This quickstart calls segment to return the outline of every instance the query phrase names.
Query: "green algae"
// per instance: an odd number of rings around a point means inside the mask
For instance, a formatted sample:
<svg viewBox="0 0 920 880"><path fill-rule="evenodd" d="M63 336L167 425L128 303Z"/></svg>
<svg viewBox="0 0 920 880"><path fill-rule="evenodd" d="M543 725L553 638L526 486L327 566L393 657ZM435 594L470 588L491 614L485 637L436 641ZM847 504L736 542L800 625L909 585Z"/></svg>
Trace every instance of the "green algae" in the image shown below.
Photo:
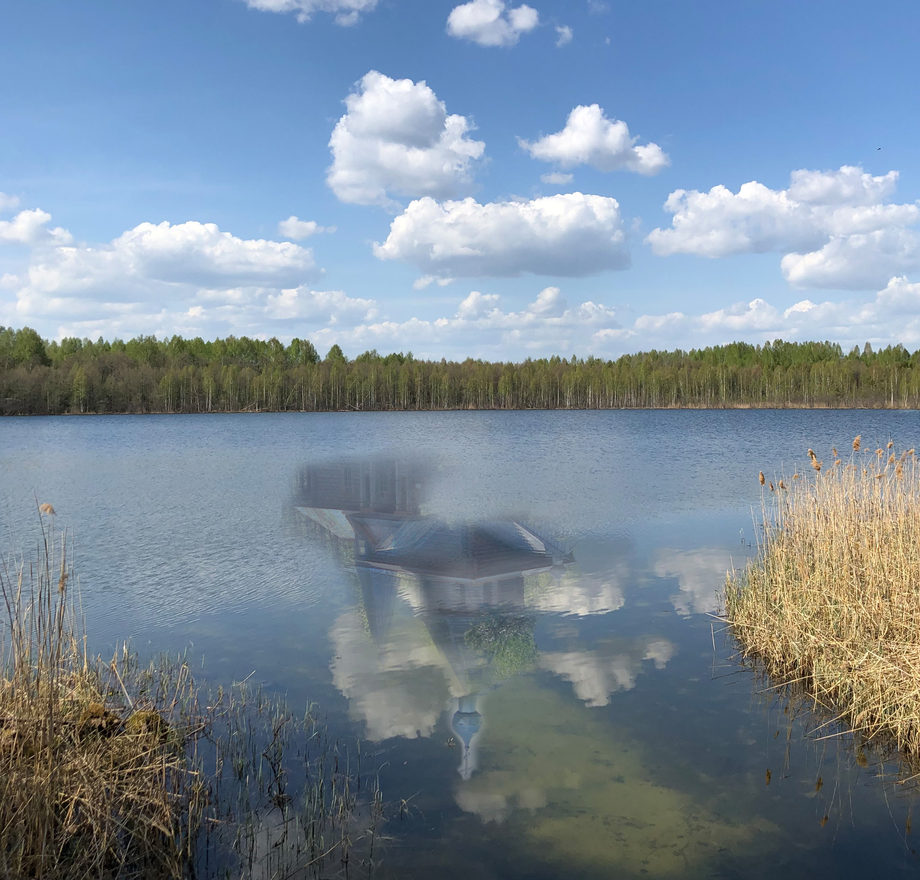
<svg viewBox="0 0 920 880"><path fill-rule="evenodd" d="M531 855L538 851L541 861L560 864L568 871L619 877L708 875L719 862L745 860L775 844L776 826L762 818L720 815L717 808L718 792L714 791L711 799L701 799L676 786L661 784L657 758L644 745L571 701L529 679L516 679L514 685L496 690L485 700L484 715L488 720L479 745L479 772L457 788L457 804L486 821L505 823L509 836Z"/></svg>

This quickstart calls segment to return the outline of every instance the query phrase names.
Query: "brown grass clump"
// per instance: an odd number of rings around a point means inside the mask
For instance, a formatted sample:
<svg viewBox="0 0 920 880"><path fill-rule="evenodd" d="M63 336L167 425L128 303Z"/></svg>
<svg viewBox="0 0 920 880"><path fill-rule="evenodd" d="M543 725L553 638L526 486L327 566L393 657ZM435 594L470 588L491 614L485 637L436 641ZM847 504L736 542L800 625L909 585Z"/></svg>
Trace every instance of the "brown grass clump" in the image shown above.
<svg viewBox="0 0 920 880"><path fill-rule="evenodd" d="M54 536L41 517L55 515L39 508L40 544L33 560L12 563L0 556L0 878L56 880L116 880L223 877L325 877L329 862L372 866L377 824L382 820L382 801L375 774L361 771L360 748L354 763L347 745L331 739L313 714L297 719L282 701L270 699L242 684L200 695L186 662L164 658L143 669L126 646L108 663L90 655L71 589L73 579L63 535Z"/></svg>
<svg viewBox="0 0 920 880"><path fill-rule="evenodd" d="M859 437L855 439L852 465L819 472L764 501L764 539L757 558L744 570L728 576L725 593L725 612L745 655L760 660L775 679L803 684L814 699L869 738L887 739L914 757L920 755L920 468L910 454L887 462L872 452L859 453Z"/></svg>
<svg viewBox="0 0 920 880"><path fill-rule="evenodd" d="M5 613L0 628L0 876L26 878L182 877L201 815L205 786L190 762L189 746L197 732L188 723L194 712L194 692L187 667L178 663L166 668L140 669L126 650L106 665L88 656L68 589L70 579L64 539L58 545L42 526L42 544L35 560L13 566L0 560L0 587Z"/></svg>

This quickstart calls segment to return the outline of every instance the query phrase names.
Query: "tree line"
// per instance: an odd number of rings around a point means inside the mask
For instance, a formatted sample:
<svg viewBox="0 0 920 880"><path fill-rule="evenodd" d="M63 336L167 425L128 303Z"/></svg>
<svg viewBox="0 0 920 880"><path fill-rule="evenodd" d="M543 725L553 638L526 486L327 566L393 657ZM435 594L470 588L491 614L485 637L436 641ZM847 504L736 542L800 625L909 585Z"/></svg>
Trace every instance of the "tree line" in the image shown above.
<svg viewBox="0 0 920 880"><path fill-rule="evenodd" d="M738 407L842 407L915 408L920 406L920 351L910 353L901 344L875 350L868 344L845 353L837 343L772 341L759 346L740 342L691 350L653 351L624 355L616 359L551 357L512 362L424 360L402 353L382 355L373 349L349 360L336 344L321 358L311 341L295 338L286 346L275 338L264 340L233 336L212 340L140 336L127 341L68 338L48 342L31 328L14 329L0 326L0 415L91 413L492 409Z"/></svg>

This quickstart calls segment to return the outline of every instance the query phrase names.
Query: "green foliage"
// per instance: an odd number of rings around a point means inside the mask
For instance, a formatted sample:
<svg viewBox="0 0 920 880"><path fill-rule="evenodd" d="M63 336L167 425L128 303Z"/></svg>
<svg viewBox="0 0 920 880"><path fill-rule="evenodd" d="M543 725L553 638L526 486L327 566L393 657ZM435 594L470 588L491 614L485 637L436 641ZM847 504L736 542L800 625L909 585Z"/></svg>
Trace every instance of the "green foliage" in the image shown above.
<svg viewBox="0 0 920 880"><path fill-rule="evenodd" d="M494 616L478 622L466 632L464 637L466 644L470 647L483 652L487 657L494 675L501 680L532 668L537 658L537 650L533 630L535 622L531 618L519 616Z"/></svg>
<svg viewBox="0 0 920 880"><path fill-rule="evenodd" d="M920 406L920 351L912 353L899 344L874 351L869 345L844 353L837 343L772 341L759 346L741 342L686 351L653 351L624 355L615 360L555 356L514 363L494 363L468 358L462 362L417 360L411 353L382 354L372 348L351 360L334 344L322 360L310 340L294 339L285 347L277 338L263 340L232 336L211 341L174 336L161 340L151 335L112 341L69 338L47 344L34 330L0 327L0 414L49 414L71 412L190 412L372 410L735 407L885 407L914 408Z"/></svg>

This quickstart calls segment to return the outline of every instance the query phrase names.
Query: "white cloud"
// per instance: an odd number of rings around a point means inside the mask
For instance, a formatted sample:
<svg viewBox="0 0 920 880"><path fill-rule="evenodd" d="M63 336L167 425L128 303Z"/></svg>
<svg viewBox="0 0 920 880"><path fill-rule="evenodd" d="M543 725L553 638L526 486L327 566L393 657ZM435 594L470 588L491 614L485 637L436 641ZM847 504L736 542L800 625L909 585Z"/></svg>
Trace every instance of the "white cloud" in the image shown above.
<svg viewBox="0 0 920 880"><path fill-rule="evenodd" d="M551 172L541 175L540 179L543 183L551 185L563 186L569 184L573 179L573 174L560 172Z"/></svg>
<svg viewBox="0 0 920 880"><path fill-rule="evenodd" d="M156 281L190 283L203 287L221 287L229 284L294 284L316 273L312 252L295 244L261 239L241 239L219 229L216 224L191 221L174 225L164 221L158 224L145 222L124 233L113 241L110 249L96 251L84 248L59 249L58 254L64 256L64 263L72 258L91 262L100 256L103 263L118 262L124 272Z"/></svg>
<svg viewBox="0 0 920 880"><path fill-rule="evenodd" d="M557 47L562 47L572 42L573 38L573 32L571 27L566 25L562 25L560 26L556 26L557 39L556 44Z"/></svg>
<svg viewBox="0 0 920 880"><path fill-rule="evenodd" d="M469 295L462 301L457 311L457 317L466 320L473 320L485 317L490 312L498 307L499 297L494 294L484 294L478 291L471 291Z"/></svg>
<svg viewBox="0 0 920 880"><path fill-rule="evenodd" d="M257 10L278 13L295 13L298 22L304 23L310 20L314 13L321 12L333 14L337 23L344 26L354 25L359 19L361 14L373 10L377 4L377 0L246 0L248 7Z"/></svg>
<svg viewBox="0 0 920 880"><path fill-rule="evenodd" d="M5 221L0 220L0 243L8 243L30 245L34 245L45 242L53 242L64 243L70 241L71 237L67 231L59 227L51 229L46 228L51 219L51 215L40 209L27 209L19 212L11 220ZM9 206L14 208L18 201L10 199Z"/></svg>
<svg viewBox="0 0 920 880"><path fill-rule="evenodd" d="M564 167L586 164L603 171L627 170L646 175L654 175L669 165L670 159L656 143L636 145L638 138L631 136L627 124L620 120L609 120L599 105L593 104L588 106L578 105L570 112L564 129L534 142L519 139L519 144L535 159L558 163Z"/></svg>
<svg viewBox="0 0 920 880"><path fill-rule="evenodd" d="M920 234L909 228L885 228L866 233L860 233L834 238L818 250L804 254L796 253L786 254L781 261L781 269L784 277L792 286L801 287L867 289L875 286L894 273L908 272L920 268Z"/></svg>
<svg viewBox="0 0 920 880"><path fill-rule="evenodd" d="M325 324L347 328L377 319L377 307L373 300L350 297L341 291L313 289L304 283L319 275L311 250L290 242L239 238L210 223L142 223L105 244L60 244L61 236L33 234L35 228L43 229L49 215L38 211L31 226L19 221L14 234L25 241L32 239L32 252L21 272L4 274L2 288L11 292L11 298L0 299L0 323L46 327L50 321L57 321L57 335L123 336L159 332L209 336L266 332L301 334Z"/></svg>
<svg viewBox="0 0 920 880"><path fill-rule="evenodd" d="M16 210L20 203L19 197L0 192L0 213Z"/></svg>
<svg viewBox="0 0 920 880"><path fill-rule="evenodd" d="M333 321L338 327L376 318L377 308L373 300L349 297L342 291L318 291L302 286L295 288L267 293L265 300L266 311L269 317L282 320Z"/></svg>
<svg viewBox="0 0 920 880"><path fill-rule="evenodd" d="M875 177L863 172L861 168L853 166L843 166L837 171L822 172L804 169L793 171L790 177L791 182L788 191L790 198L799 202L823 205L874 205L893 194L897 183L898 175L894 170L884 175Z"/></svg>
<svg viewBox="0 0 920 880"><path fill-rule="evenodd" d="M336 124L329 142L334 161L327 174L327 182L340 200L350 203L392 205L392 196L415 197L425 195L443 198L459 194L471 185L471 164L483 155L485 145L466 136L474 127L466 117L447 113L445 105L424 81L395 80L376 71L369 71L357 85L357 90L346 98L347 111Z"/></svg>
<svg viewBox="0 0 920 880"><path fill-rule="evenodd" d="M920 236L911 227L920 222L920 204L890 204L882 201L892 194L897 178L896 171L875 177L854 166L842 166L838 171L794 171L788 190L773 190L754 180L742 185L736 194L720 184L706 192L679 190L670 193L664 208L673 215L671 228L655 228L646 239L659 256L684 252L713 258L745 253L786 252L780 264L785 279L794 286L864 289L881 286L891 275L920 268Z"/></svg>
<svg viewBox="0 0 920 880"><path fill-rule="evenodd" d="M506 8L504 0L472 0L454 8L448 16L447 31L453 37L470 40L482 46L491 47L505 47L515 45L522 34L531 31L539 25L539 16L536 10L525 4L512 8Z"/></svg>
<svg viewBox="0 0 920 880"><path fill-rule="evenodd" d="M356 325L349 329L329 328L321 329L313 339L320 346L337 342L348 350L357 352L372 348L382 351L411 350L424 357L483 357L499 360L558 352L594 350L596 339L602 347L607 342L602 333L613 332L627 333L621 328L614 308L588 301L572 306L568 305L559 288L547 287L540 291L533 301L516 311L503 310L498 295L474 290L460 302L454 315L425 320L414 317L406 320L383 319ZM606 596L606 585L596 587ZM596 586L585 583L585 589L592 591ZM581 607L588 601L584 598L577 603Z"/></svg>
<svg viewBox="0 0 920 880"><path fill-rule="evenodd" d="M316 221L304 221L292 214L290 217L278 223L278 234L286 238L294 240L303 240L316 234L335 231L335 227L325 227L318 225Z"/></svg>
<svg viewBox="0 0 920 880"><path fill-rule="evenodd" d="M606 270L627 268L630 256L617 200L608 197L570 193L524 201L480 204L472 199L439 203L429 197L413 201L402 214L393 220L387 241L374 245L374 253L380 260L401 260L414 264L425 274L440 277L515 276L527 273L557 276L585 276Z"/></svg>
<svg viewBox="0 0 920 880"><path fill-rule="evenodd" d="M451 284L455 279L448 277L441 278L429 275L425 275L418 278L413 282L412 286L414 290L422 290L434 284L440 287L445 287Z"/></svg>

